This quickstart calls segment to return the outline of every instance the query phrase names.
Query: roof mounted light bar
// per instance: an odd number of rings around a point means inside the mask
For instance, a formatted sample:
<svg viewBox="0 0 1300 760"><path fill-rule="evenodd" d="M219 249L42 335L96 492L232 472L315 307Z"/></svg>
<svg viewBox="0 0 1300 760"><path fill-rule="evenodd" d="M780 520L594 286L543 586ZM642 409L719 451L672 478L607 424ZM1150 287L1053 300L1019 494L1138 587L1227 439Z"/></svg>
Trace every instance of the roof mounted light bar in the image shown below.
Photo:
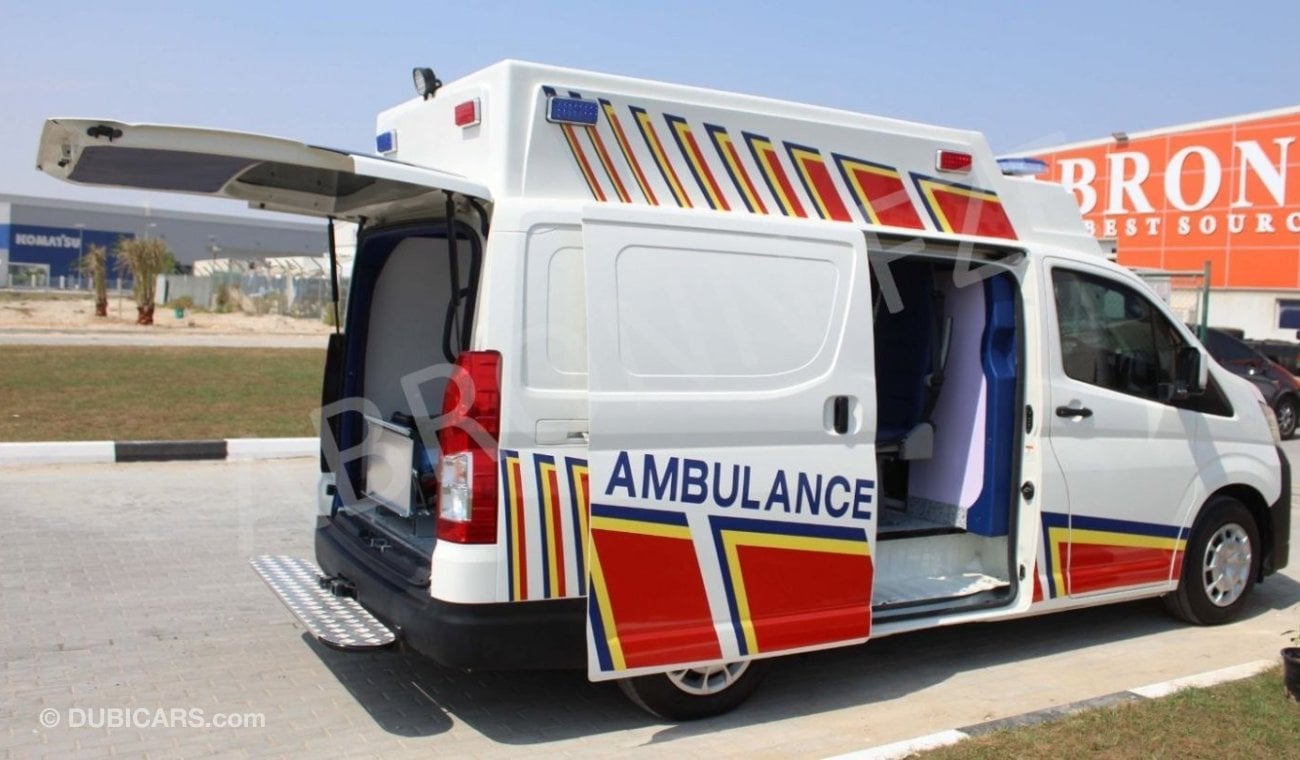
<svg viewBox="0 0 1300 760"><path fill-rule="evenodd" d="M997 159L997 163L1002 174L1009 176L1033 176L1046 173L1049 167L1047 163L1040 159L1029 157L1010 157Z"/></svg>

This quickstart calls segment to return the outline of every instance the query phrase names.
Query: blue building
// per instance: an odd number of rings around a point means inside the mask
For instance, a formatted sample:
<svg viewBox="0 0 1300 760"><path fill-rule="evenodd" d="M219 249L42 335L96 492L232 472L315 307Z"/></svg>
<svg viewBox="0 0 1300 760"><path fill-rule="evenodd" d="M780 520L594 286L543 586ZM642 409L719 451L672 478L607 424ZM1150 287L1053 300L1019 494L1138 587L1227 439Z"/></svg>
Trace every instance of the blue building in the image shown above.
<svg viewBox="0 0 1300 760"><path fill-rule="evenodd" d="M74 278L77 274L76 261L91 245L101 245L111 250L119 239L146 236L164 240L180 265L186 267L201 259L220 258L254 261L271 257L318 255L327 250L325 223L299 222L176 211L0 194L0 286L15 284L58 284L60 278Z"/></svg>

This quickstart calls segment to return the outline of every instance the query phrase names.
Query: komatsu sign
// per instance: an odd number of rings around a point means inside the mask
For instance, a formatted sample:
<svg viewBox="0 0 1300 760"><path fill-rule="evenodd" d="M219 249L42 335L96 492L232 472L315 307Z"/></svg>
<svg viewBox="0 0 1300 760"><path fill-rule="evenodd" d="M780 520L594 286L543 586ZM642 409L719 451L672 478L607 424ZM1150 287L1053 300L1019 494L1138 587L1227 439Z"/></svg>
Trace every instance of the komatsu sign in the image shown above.
<svg viewBox="0 0 1300 760"><path fill-rule="evenodd" d="M1290 476L1271 415L1250 383L1222 369L1138 277L1104 260L1069 192L996 162L981 134L729 93L507 61L444 85L427 69L415 70L419 97L379 115L375 155L360 155L245 133L88 119L49 119L39 144L39 168L69 182L201 194L361 225L342 330L329 341L320 422L323 457L314 559L259 556L252 563L314 636L344 650L402 644L454 668L585 668L591 680L617 680L635 703L672 720L714 715L736 706L757 687L771 658L953 623L997 620L1137 598L1157 598L1190 623L1219 624L1238 616L1253 586L1288 563Z"/></svg>

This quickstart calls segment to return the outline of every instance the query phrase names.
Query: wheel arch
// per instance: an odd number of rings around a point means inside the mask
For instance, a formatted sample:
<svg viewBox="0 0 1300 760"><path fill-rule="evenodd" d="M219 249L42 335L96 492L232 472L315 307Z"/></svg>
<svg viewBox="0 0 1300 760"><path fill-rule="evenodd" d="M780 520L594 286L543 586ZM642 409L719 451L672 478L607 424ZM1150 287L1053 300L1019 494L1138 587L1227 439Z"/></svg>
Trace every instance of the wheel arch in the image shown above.
<svg viewBox="0 0 1300 760"><path fill-rule="evenodd" d="M1206 506L1217 496L1227 496L1233 498L1244 505L1254 519L1260 542L1261 560L1258 565L1256 581L1263 581L1269 557L1272 552L1274 544L1274 528L1272 511L1264 496L1257 490L1249 485L1238 483L1224 486L1210 494L1201 505L1190 527L1194 529L1196 524L1201 518Z"/></svg>

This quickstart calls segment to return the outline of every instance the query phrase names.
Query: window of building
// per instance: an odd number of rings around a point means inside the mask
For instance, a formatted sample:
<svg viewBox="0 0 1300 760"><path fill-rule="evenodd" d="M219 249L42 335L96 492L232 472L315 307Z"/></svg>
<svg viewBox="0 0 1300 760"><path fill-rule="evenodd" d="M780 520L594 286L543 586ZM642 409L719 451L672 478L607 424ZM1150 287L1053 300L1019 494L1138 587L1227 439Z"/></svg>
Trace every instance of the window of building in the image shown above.
<svg viewBox="0 0 1300 760"><path fill-rule="evenodd" d="M1279 299L1277 303L1277 327L1284 329L1293 329L1300 330L1300 300L1288 299Z"/></svg>

